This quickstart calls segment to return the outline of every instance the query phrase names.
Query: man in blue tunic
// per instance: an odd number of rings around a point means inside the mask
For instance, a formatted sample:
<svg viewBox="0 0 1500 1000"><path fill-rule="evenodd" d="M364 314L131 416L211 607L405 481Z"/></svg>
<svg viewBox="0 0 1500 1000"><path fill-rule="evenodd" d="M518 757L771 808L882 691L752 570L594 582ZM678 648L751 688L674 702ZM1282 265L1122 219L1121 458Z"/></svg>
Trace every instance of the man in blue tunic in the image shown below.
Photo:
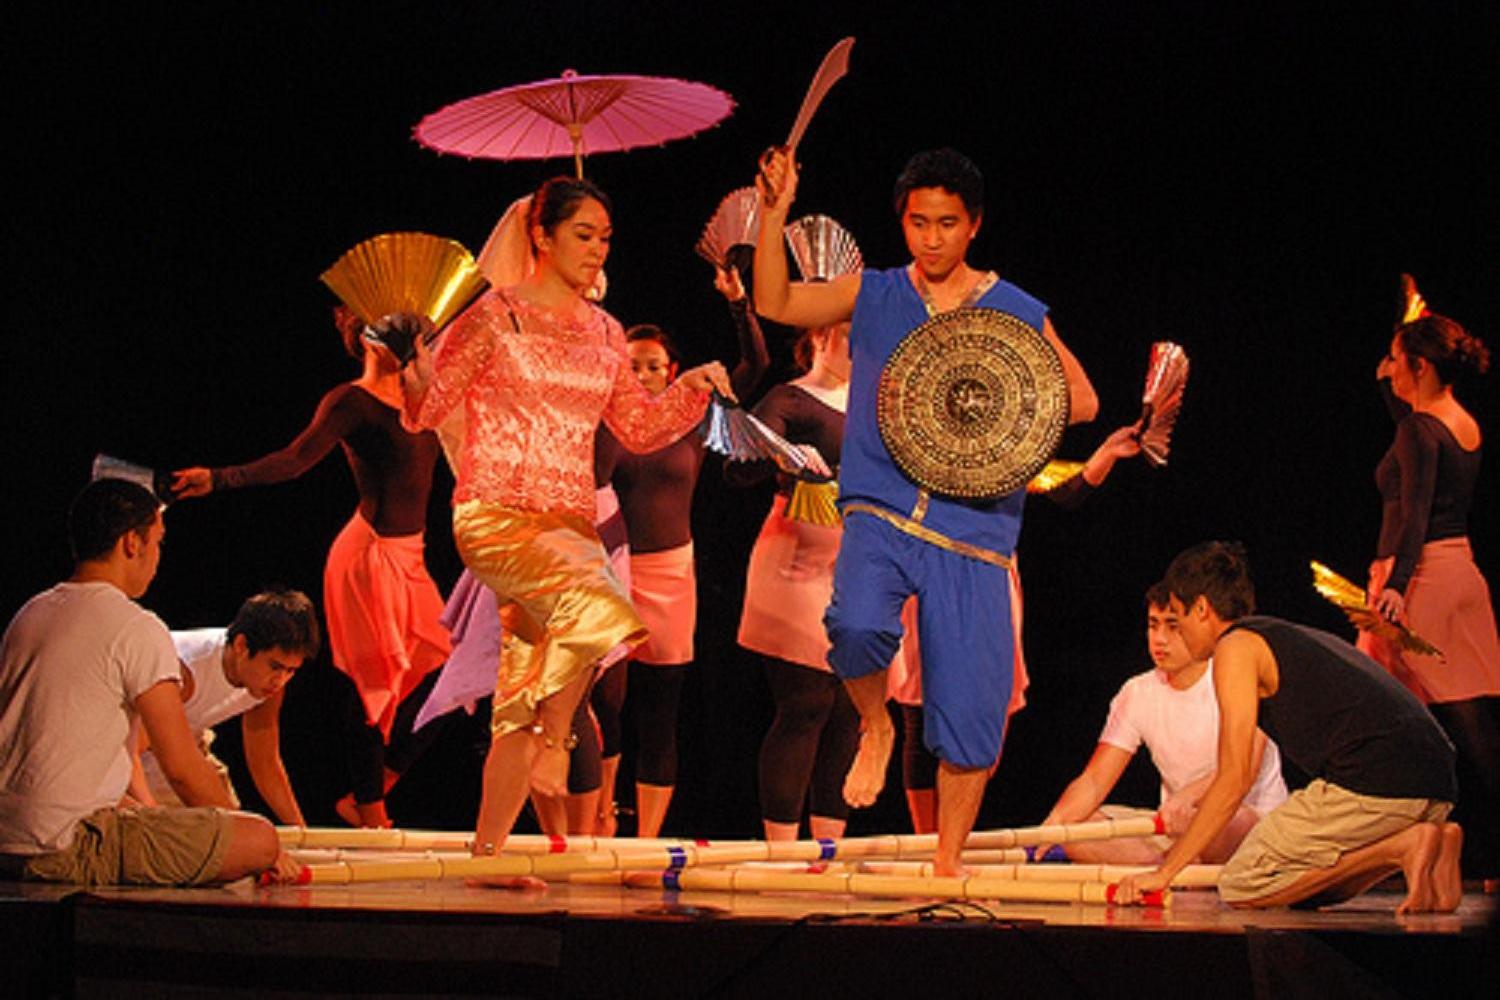
<svg viewBox="0 0 1500 1000"><path fill-rule="evenodd" d="M895 206L913 262L903 268L864 271L819 284L789 282L781 235L798 184L795 163L778 149L761 162L761 226L754 264L756 308L762 316L805 329L851 320L850 350L853 363L839 482L844 534L825 622L833 647L828 658L863 718L860 748L845 785L844 796L855 807L872 805L882 788L895 731L886 710L886 670L901 640L900 609L909 595L918 595L923 672L925 740L941 763L938 780L939 848L933 863L936 875L960 874L960 852L976 818L989 772L999 757L1012 683L1014 640L1010 611L1010 572L1024 504L1024 490L987 502L960 502L927 493L898 470L881 437L876 420L877 386L886 361L907 333L939 313L971 305L1009 312L1042 333L1058 352L1067 381L1072 422L1092 420L1098 401L1085 372L1055 333L1045 305L996 275L969 267L965 257L983 219L983 177L970 160L946 148L913 156L895 184Z"/></svg>

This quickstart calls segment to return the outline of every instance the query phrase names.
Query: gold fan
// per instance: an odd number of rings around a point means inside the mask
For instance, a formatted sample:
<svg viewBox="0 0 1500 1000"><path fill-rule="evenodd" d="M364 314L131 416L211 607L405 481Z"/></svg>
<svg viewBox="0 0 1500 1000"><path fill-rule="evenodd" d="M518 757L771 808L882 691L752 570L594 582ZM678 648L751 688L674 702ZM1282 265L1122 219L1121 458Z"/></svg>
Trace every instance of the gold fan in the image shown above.
<svg viewBox="0 0 1500 1000"><path fill-rule="evenodd" d="M797 479L785 511L785 517L790 520L827 527L837 527L843 519L837 507L838 487L837 480L818 482Z"/></svg>
<svg viewBox="0 0 1500 1000"><path fill-rule="evenodd" d="M1085 463L1065 460L1051 460L1043 468L1027 485L1027 491L1035 494L1048 493L1082 472Z"/></svg>
<svg viewBox="0 0 1500 1000"><path fill-rule="evenodd" d="M1381 637L1405 650L1418 654L1443 658L1442 652L1430 643L1399 623L1389 621L1368 606L1365 590L1320 562L1311 561L1314 587L1322 596L1341 609L1355 627Z"/></svg>
<svg viewBox="0 0 1500 1000"><path fill-rule="evenodd" d="M459 242L419 232L398 232L374 236L350 248L320 276L322 281L369 326L392 314L424 315L439 331L489 285L470 253Z"/></svg>
<svg viewBox="0 0 1500 1000"><path fill-rule="evenodd" d="M1415 280L1410 274L1402 273L1399 280L1400 318L1397 325L1403 325L1429 315L1430 311L1424 298L1419 291Z"/></svg>

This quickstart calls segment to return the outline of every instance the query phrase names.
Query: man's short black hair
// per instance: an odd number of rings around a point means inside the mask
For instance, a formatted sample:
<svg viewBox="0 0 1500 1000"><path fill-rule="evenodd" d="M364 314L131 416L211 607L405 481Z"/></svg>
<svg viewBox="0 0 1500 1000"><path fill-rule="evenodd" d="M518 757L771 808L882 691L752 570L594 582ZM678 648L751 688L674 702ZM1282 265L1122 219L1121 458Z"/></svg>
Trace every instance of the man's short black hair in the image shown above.
<svg viewBox="0 0 1500 1000"><path fill-rule="evenodd" d="M107 555L124 534L133 531L143 535L157 517L162 505L153 493L142 486L126 480L105 478L90 482L72 501L68 515L68 531L70 544L75 562L95 561Z"/></svg>
<svg viewBox="0 0 1500 1000"><path fill-rule="evenodd" d="M248 653L253 656L267 649L280 649L290 653L301 653L306 660L314 657L320 648L320 633L316 611L311 600L302 592L294 590L269 590L250 597L243 603L227 631L226 640L232 642L237 635L245 635Z"/></svg>
<svg viewBox="0 0 1500 1000"><path fill-rule="evenodd" d="M1171 593L1164 579L1153 584L1145 592L1145 601L1148 609L1153 608L1167 609L1170 605Z"/></svg>
<svg viewBox="0 0 1500 1000"><path fill-rule="evenodd" d="M1168 567L1164 581L1170 593L1186 607L1191 607L1200 596L1205 597L1217 615L1225 621L1233 621L1255 612L1255 597L1246 550L1240 542L1209 541L1199 544L1179 554Z"/></svg>
<svg viewBox="0 0 1500 1000"><path fill-rule="evenodd" d="M912 157L896 180L894 190L894 208L898 217L904 215L908 196L912 190L923 188L942 188L960 198L970 216L976 220L982 216L984 208L984 180L981 171L969 158L950 148L944 148L921 152Z"/></svg>

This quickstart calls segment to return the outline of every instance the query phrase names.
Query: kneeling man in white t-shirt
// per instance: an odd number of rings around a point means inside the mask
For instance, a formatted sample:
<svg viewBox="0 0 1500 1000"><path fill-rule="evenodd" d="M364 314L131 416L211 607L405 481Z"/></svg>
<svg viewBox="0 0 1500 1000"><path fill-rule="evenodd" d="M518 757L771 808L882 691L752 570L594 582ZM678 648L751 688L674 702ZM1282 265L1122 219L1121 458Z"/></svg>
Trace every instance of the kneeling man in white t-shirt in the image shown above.
<svg viewBox="0 0 1500 1000"><path fill-rule="evenodd" d="M1109 715L1091 759L1054 805L1043 824L1059 824L1160 814L1167 834L1148 838L1069 843L1061 846L1069 860L1088 863L1157 865L1197 812L1197 803L1213 779L1217 761L1219 720L1211 660L1193 658L1178 633L1177 617L1169 610L1170 596L1160 582L1147 591L1148 648L1156 669L1131 677L1112 700ZM1288 794L1281 772L1279 751L1260 731L1255 732L1256 778L1232 821L1198 859L1204 863L1223 863L1263 815L1280 804ZM1160 803L1156 810L1105 804L1106 799L1143 742L1161 778Z"/></svg>
<svg viewBox="0 0 1500 1000"><path fill-rule="evenodd" d="M182 699L189 727L201 752L218 773L233 804L239 803L226 766L212 754L213 727L230 719L240 717L245 761L259 795L282 823L306 826L280 755L279 720L285 685L306 660L316 655L321 641L315 608L309 598L297 590L275 590L257 594L244 602L229 627L172 631L171 635L183 672ZM131 784L131 793L145 805L182 805L143 733L137 728L135 735L142 771Z"/></svg>

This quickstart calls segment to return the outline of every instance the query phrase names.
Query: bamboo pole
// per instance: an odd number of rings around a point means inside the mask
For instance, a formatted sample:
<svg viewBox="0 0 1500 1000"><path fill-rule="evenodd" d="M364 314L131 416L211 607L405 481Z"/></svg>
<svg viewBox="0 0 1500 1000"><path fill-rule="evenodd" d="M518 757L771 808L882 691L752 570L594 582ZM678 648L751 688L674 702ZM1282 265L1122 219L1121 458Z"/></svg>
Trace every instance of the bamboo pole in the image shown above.
<svg viewBox="0 0 1500 1000"><path fill-rule="evenodd" d="M358 848L404 850L471 850L473 836L468 832L356 828L323 828L277 827L283 848ZM965 851L1015 849L1047 843L1055 844L1150 836L1165 832L1159 817L1105 820L1085 823L973 831L965 842ZM727 848L754 853L769 842L745 840L711 841L667 838L645 839L580 836L512 835L504 843L505 854L549 854L667 848ZM746 857L742 860L804 860L810 845L836 844L839 857L871 857L915 858L932 856L937 846L937 834L918 835L886 835L829 841L772 841L767 857ZM813 851L827 851L826 847L814 846Z"/></svg>
<svg viewBox="0 0 1500 1000"><path fill-rule="evenodd" d="M996 878L1038 882L1093 881L1114 884L1129 875L1140 875L1156 869L1149 866L1090 864L1028 864L966 865L970 875L979 878ZM869 861L858 864L858 871L870 874L930 877L932 873L932 862ZM1173 889L1208 888L1216 886L1222 865L1188 865L1172 881Z"/></svg>
<svg viewBox="0 0 1500 1000"><path fill-rule="evenodd" d="M945 877L862 874L831 871L799 874L785 872L739 868L735 869L699 869L671 872L624 872L618 877L621 884L635 888L735 892L793 892L834 893L873 898L916 897L959 899L990 899L1015 902L1112 903L1116 885L1098 881L1034 882L978 876ZM1171 893L1149 893L1144 905L1163 907L1170 905Z"/></svg>

